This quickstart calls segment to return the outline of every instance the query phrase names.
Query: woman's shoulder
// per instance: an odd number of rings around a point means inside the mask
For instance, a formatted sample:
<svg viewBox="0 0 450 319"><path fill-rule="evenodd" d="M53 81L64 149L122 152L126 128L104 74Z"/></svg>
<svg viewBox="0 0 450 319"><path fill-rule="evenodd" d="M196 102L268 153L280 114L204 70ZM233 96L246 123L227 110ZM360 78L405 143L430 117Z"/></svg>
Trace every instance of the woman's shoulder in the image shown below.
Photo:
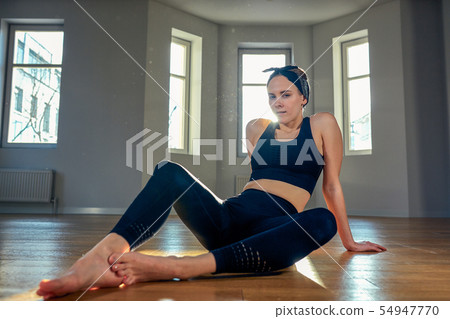
<svg viewBox="0 0 450 319"><path fill-rule="evenodd" d="M334 115L328 112L320 112L314 114L310 116L310 123L313 128L323 133L324 132L331 129L332 130L339 126Z"/></svg>
<svg viewBox="0 0 450 319"><path fill-rule="evenodd" d="M246 129L247 137L249 137L257 135L261 135L267 127L271 122L271 120L262 118L257 118L259 119L253 119L248 122L246 126Z"/></svg>
<svg viewBox="0 0 450 319"><path fill-rule="evenodd" d="M319 122L330 121L336 120L333 114L329 112L319 112L310 116L310 120Z"/></svg>
<svg viewBox="0 0 450 319"><path fill-rule="evenodd" d="M259 119L254 119L249 121L246 126L246 138L250 143L251 145L255 145L256 143L262 135L265 130L271 122L271 120L262 118L257 118ZM251 147L252 146L248 146L248 148Z"/></svg>

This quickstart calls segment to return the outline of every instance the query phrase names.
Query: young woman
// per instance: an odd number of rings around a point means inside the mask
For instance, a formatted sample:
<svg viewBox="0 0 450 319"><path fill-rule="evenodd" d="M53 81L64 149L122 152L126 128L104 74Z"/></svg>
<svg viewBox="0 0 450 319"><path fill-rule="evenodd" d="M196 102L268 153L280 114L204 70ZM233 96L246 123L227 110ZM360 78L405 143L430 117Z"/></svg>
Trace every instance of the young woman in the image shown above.
<svg viewBox="0 0 450 319"><path fill-rule="evenodd" d="M329 241L337 231L345 248L351 251L386 251L384 247L367 241L355 243L349 225L339 175L343 156L341 132L334 117L329 113L319 113L309 117L303 117L303 110L309 99L309 87L307 77L303 70L295 66L268 69L273 72L268 80L267 87L271 109L278 116L278 123L263 119L251 120L247 125L247 148L251 162L252 174L242 193L222 201L180 164L168 161L160 162L155 168L154 174L111 232L67 271L62 277L51 280L43 280L37 293L45 299L88 288L93 284L97 287L114 287L122 283L129 285L139 282L177 278L184 279L211 273L250 272L268 272L288 267ZM172 205L183 222L209 252L195 257L162 257L150 256L131 251L154 235L166 219ZM322 170L324 174L322 191L328 207L304 210Z"/></svg>

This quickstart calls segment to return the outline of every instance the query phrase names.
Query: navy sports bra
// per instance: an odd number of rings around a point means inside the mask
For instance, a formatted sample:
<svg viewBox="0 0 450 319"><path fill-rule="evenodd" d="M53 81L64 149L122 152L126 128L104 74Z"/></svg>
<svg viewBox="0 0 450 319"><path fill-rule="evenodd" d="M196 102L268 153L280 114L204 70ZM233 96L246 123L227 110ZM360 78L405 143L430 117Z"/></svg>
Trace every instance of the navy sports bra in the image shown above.
<svg viewBox="0 0 450 319"><path fill-rule="evenodd" d="M309 117L305 117L302 122L299 134L295 139L283 142L275 140L275 131L280 125L276 122L271 122L267 127L256 144L251 157L251 161L252 173L249 181L263 179L279 180L307 190L311 195L324 166L324 158L320 153L314 141L311 130Z"/></svg>

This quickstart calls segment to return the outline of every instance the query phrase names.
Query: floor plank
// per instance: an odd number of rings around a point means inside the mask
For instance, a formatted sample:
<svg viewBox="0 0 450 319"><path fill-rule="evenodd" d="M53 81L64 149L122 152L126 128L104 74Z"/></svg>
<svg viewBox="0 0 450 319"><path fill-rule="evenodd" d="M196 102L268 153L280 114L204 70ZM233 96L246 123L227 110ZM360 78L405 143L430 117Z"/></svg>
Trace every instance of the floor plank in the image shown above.
<svg viewBox="0 0 450 319"><path fill-rule="evenodd" d="M227 274L202 276L185 281L170 281L138 284L130 287L92 290L84 294L80 300L450 300L450 219L419 219L351 217L350 222L354 237L360 240L370 240L386 246L389 250L384 253L356 253L344 251L338 235L321 249L317 250L293 266L275 273L255 275L243 274ZM40 280L60 274L104 236L118 220L120 216L96 215L73 215L53 216L0 214L0 300L37 300L41 299L34 293ZM176 216L171 216L158 234L138 250L144 253L155 255L198 255L206 251ZM77 300L83 292L77 292L55 300Z"/></svg>

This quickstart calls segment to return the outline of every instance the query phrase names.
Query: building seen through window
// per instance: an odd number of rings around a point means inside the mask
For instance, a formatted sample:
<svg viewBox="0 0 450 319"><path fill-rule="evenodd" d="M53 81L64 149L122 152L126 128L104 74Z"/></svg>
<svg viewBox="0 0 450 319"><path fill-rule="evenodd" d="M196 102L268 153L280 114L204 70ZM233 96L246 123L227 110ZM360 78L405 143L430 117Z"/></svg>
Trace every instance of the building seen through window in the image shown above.
<svg viewBox="0 0 450 319"><path fill-rule="evenodd" d="M7 143L57 144L59 110L63 47L63 31L54 30L48 31L34 30L28 31L17 26L11 26L10 45L13 45L13 61L9 61L8 68L8 77L11 89L10 96L8 124Z"/></svg>

